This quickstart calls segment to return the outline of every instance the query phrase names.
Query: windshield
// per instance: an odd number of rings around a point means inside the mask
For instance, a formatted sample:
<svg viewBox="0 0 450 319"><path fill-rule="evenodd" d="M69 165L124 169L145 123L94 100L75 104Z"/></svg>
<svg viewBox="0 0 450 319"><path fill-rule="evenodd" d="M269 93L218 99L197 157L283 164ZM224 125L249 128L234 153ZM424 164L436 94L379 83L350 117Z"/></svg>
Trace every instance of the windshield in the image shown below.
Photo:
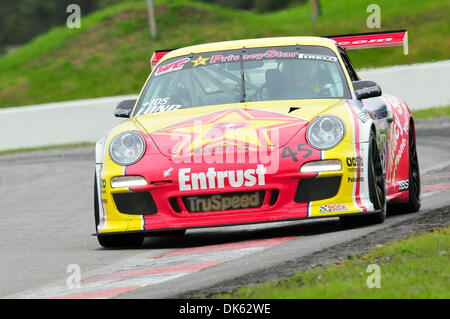
<svg viewBox="0 0 450 319"><path fill-rule="evenodd" d="M188 108L200 106L246 102L297 99L306 99L351 98L348 86L338 59L331 49L319 46L284 46L209 52L177 57L160 63L153 73L146 85L136 108L135 115L169 111L182 108Z"/></svg>

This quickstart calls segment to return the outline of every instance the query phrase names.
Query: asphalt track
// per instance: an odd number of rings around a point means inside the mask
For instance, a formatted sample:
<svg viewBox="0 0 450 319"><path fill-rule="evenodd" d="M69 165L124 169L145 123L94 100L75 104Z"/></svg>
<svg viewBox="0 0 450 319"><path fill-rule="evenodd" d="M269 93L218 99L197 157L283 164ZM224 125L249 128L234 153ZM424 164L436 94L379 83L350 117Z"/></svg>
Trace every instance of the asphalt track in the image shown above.
<svg viewBox="0 0 450 319"><path fill-rule="evenodd" d="M0 298L168 298L186 295L193 291L199 291L269 269L294 259L307 259L313 254L341 244L350 243L370 234L376 234L411 221L435 209L450 205L450 118L429 121L419 121L417 125L419 159L423 181L422 208L418 213L390 215L384 224L343 230L336 218L327 219L190 230L182 238L149 237L140 249L102 249L92 235L94 230L93 211L93 193L94 153L93 147L84 147L11 154L0 156L0 185L2 221L0 225ZM80 270L81 283L78 287L73 285L77 269Z"/></svg>

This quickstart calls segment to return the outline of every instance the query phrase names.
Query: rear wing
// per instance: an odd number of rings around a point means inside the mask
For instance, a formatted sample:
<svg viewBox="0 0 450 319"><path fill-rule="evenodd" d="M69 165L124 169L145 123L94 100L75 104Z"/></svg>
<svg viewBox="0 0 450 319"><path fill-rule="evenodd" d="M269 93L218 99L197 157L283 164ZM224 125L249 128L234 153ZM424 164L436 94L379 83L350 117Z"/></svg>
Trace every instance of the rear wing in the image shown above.
<svg viewBox="0 0 450 319"><path fill-rule="evenodd" d="M393 31L387 31L368 33L351 34L341 35L326 36L326 37L336 41L341 47L348 50L361 49L383 47L399 46L403 46L404 55L408 55L408 35L406 30L395 30Z"/></svg>
<svg viewBox="0 0 450 319"><path fill-rule="evenodd" d="M170 52L174 50L175 49L169 49L165 50L156 50L153 55L151 59L151 66L153 70L155 67L164 56Z"/></svg>

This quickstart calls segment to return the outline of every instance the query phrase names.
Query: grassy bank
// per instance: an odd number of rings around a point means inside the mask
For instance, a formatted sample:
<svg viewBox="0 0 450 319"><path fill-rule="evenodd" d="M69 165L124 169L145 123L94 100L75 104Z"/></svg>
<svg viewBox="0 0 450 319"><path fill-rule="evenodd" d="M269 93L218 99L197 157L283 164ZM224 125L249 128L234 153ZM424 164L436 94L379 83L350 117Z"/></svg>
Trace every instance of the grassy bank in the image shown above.
<svg viewBox="0 0 450 319"><path fill-rule="evenodd" d="M149 60L154 50L164 48L175 48L193 44L226 40L275 36L306 35L320 35L374 31L366 28L366 20L369 14L365 11L370 1L350 0L344 1L322 0L323 14L315 25L311 22L309 6L298 6L272 13L260 14L231 10L196 2L180 0L155 0L159 36L155 39L150 38L145 1L125 2L82 17L80 29L56 28L15 52L0 58L0 107L136 93L140 90L150 71ZM450 4L440 0L379 0L382 30L407 28L410 35L410 55L404 56L400 48L385 48L350 52L356 67L372 67L439 60L450 58L450 29L447 18L450 12Z"/></svg>
<svg viewBox="0 0 450 319"><path fill-rule="evenodd" d="M66 148L72 148L89 146L93 146L96 144L92 142L80 142L78 143L61 144L55 145L46 145L42 146L34 147L21 148L4 150L0 150L0 155L4 155L8 154L19 153L37 151L41 151L53 149Z"/></svg>
<svg viewBox="0 0 450 319"><path fill-rule="evenodd" d="M287 299L332 298L449 298L450 264L450 228L446 227L431 233L427 233L384 245L357 259L350 259L325 267L318 267L308 271L303 271L280 282L270 282L259 285L243 287L231 294L219 295L218 298L283 298ZM373 270L368 271L368 265L378 264L380 271L380 288L368 288L367 284L368 278L371 284L377 283L368 277L374 274Z"/></svg>
<svg viewBox="0 0 450 319"><path fill-rule="evenodd" d="M450 106L444 106L446 107L427 108L429 109L417 110L412 112L415 119L435 118L440 117L450 117Z"/></svg>

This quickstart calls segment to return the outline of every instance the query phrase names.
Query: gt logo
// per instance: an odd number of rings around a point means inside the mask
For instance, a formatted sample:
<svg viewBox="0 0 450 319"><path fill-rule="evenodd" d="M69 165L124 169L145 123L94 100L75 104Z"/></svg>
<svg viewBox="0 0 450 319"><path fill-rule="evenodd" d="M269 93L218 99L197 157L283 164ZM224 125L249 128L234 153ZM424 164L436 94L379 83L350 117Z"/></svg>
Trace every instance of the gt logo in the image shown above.
<svg viewBox="0 0 450 319"><path fill-rule="evenodd" d="M362 157L347 157L346 160L347 166L350 167L362 167L363 165L363 161Z"/></svg>
<svg viewBox="0 0 450 319"><path fill-rule="evenodd" d="M407 179L405 180L400 180L398 184L399 184L399 191L407 190L409 187L409 180Z"/></svg>

